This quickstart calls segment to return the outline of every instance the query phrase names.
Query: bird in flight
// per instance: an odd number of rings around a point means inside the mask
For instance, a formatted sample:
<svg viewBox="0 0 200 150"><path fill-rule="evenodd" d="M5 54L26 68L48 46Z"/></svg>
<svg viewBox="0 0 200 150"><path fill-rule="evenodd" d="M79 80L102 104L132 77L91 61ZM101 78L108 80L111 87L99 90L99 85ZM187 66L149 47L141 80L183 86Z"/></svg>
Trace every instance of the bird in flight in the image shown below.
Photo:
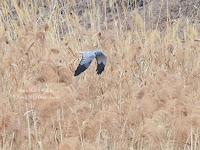
<svg viewBox="0 0 200 150"><path fill-rule="evenodd" d="M83 52L78 51L75 53L80 53L82 54L82 58L79 64L79 65L76 70L74 76L77 76L86 70L90 65L94 58L96 58L97 62L97 68L96 70L98 75L102 73L104 70L106 62L107 57L105 53L101 50L93 50L89 51Z"/></svg>

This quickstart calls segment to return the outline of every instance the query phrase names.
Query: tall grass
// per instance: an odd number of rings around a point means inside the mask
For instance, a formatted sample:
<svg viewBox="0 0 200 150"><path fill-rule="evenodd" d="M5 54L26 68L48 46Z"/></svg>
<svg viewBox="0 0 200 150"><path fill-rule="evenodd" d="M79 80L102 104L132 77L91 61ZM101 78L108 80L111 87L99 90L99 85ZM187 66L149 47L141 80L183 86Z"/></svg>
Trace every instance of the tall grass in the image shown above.
<svg viewBox="0 0 200 150"><path fill-rule="evenodd" d="M12 0L0 2L0 12L0 89L1 93L0 110L0 142L1 149L83 149L87 150L120 149L199 149L200 104L199 99L199 72L200 46L197 39L199 38L198 24L191 23L190 18L181 17L173 21L169 10L170 4L162 1L159 9L158 19L154 15L154 7L152 3L144 3L144 7L134 7L125 1L121 0L101 1L79 1L69 0L65 2L60 0L56 1L46 0L35 1L21 0L17 1ZM94 61L86 72L77 77L72 76L82 56L73 52L79 50L86 51L94 48L103 49L108 57L105 70L101 76L95 75L96 65ZM163 9L167 19L163 23Z"/></svg>

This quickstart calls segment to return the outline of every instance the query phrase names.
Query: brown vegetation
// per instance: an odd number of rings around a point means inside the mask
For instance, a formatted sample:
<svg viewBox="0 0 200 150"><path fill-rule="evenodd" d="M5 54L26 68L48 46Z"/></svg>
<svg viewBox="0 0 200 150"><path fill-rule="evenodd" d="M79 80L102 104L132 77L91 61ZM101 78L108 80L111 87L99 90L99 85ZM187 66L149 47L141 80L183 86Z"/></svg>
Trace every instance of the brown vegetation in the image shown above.
<svg viewBox="0 0 200 150"><path fill-rule="evenodd" d="M44 149L77 150L81 149L90 150L96 150L147 149L191 149L196 150L200 148L199 142L200 112L200 85L200 69L199 62L200 58L199 27L197 23L199 10L195 12L192 8L193 16L182 13L179 17L170 16L169 9L160 1L162 5L161 18L154 16L153 1L146 3L139 8L129 8L127 3L120 1L95 1L88 1L84 5L82 0L78 2L72 1L27 1L20 0L19 3L12 1L4 1L0 4L1 8L0 37L0 116L0 149ZM86 72L74 78L74 72L82 56L73 52L79 50L85 51L96 48L104 50L108 57L105 71L99 76L95 73L96 65L94 61ZM187 1L180 3L182 8ZM163 20L162 14L169 19ZM175 21L170 18L174 17Z"/></svg>

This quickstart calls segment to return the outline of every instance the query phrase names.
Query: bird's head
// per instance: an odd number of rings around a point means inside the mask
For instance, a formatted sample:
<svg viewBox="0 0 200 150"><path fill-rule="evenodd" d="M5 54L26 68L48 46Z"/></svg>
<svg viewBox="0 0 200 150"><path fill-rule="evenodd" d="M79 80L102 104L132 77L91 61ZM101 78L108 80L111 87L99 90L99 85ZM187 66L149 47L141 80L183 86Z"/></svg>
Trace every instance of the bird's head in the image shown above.
<svg viewBox="0 0 200 150"><path fill-rule="evenodd" d="M103 51L101 50L96 50L95 53L96 56L102 55Z"/></svg>

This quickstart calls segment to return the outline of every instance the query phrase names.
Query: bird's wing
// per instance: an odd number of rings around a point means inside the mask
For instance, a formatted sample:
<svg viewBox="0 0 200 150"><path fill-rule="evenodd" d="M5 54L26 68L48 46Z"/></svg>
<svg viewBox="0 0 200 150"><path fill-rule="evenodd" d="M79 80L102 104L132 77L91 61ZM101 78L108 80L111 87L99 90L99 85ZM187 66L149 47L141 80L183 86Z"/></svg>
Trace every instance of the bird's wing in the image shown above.
<svg viewBox="0 0 200 150"><path fill-rule="evenodd" d="M106 64L107 56L102 52L100 56L99 54L96 58L97 62L97 69L96 70L98 75L102 73L104 70Z"/></svg>
<svg viewBox="0 0 200 150"><path fill-rule="evenodd" d="M95 54L92 52L86 52L82 54L82 59L79 64L79 65L76 70L74 76L77 76L86 70L89 66L95 57Z"/></svg>

